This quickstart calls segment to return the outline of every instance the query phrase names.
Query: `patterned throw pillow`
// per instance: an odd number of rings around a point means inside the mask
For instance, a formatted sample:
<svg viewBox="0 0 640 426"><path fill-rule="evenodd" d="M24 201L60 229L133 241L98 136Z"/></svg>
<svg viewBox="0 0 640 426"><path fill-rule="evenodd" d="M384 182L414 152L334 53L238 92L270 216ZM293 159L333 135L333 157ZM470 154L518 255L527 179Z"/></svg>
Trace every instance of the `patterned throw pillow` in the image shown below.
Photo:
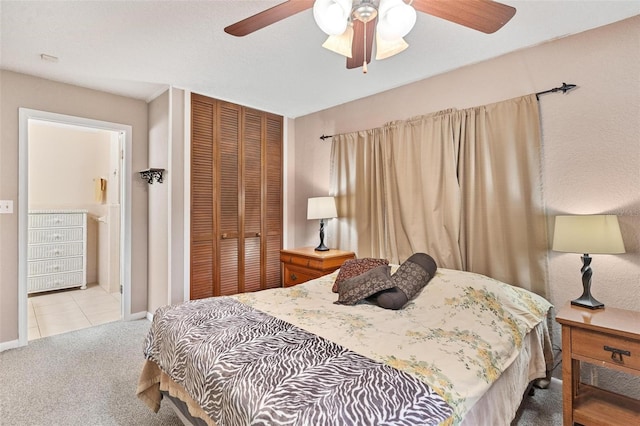
<svg viewBox="0 0 640 426"><path fill-rule="evenodd" d="M395 310L403 308L407 302L415 297L428 283L435 275L437 268L435 260L430 256L424 253L415 253L405 261L393 275L391 279L394 287L376 294L372 298L375 303L382 308Z"/></svg>
<svg viewBox="0 0 640 426"><path fill-rule="evenodd" d="M391 267L388 265L384 265L371 269L364 273L351 278L341 283L339 287L339 297L335 304L354 305L358 302L374 294L387 289L392 288L394 284L391 279L390 272Z"/></svg>
<svg viewBox="0 0 640 426"><path fill-rule="evenodd" d="M341 267L337 277L333 285L332 290L334 293L338 293L340 283L364 273L376 267L389 264L388 259L366 258L362 258L360 259L353 259L345 261Z"/></svg>

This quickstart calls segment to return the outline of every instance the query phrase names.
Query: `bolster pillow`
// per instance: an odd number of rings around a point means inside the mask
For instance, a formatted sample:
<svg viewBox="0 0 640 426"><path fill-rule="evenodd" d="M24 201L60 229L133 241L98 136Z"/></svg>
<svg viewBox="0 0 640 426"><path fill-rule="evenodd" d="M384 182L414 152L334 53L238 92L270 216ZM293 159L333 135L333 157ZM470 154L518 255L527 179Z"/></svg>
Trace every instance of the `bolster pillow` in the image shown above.
<svg viewBox="0 0 640 426"><path fill-rule="evenodd" d="M405 261L391 277L393 287L379 292L372 297L373 301L382 308L395 310L400 309L410 300L414 298L427 283L432 279L435 274L437 267L435 260L430 256L424 253L415 253Z"/></svg>

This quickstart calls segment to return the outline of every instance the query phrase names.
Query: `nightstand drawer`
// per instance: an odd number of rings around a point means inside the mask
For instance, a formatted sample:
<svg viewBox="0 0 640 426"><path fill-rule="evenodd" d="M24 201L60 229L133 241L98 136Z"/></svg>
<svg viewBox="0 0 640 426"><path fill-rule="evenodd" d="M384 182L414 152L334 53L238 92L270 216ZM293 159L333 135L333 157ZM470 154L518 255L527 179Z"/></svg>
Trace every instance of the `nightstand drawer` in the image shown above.
<svg viewBox="0 0 640 426"><path fill-rule="evenodd" d="M281 256L281 261L288 263L305 267L309 266L310 259L306 257L298 256Z"/></svg>
<svg viewBox="0 0 640 426"><path fill-rule="evenodd" d="M612 365L624 367L640 371L640 342L627 339L621 337L583 329L574 329L572 332L572 350L574 354L594 359Z"/></svg>
<svg viewBox="0 0 640 426"><path fill-rule="evenodd" d="M303 268L293 266L289 265L284 265L284 273L283 277L284 287L294 286L322 276L321 272L314 271Z"/></svg>
<svg viewBox="0 0 640 426"><path fill-rule="evenodd" d="M332 249L325 251L317 251L312 247L306 247L302 248L281 250L280 257L283 267L283 287L293 286L332 273L342 265L347 260L355 258L355 253L336 249Z"/></svg>

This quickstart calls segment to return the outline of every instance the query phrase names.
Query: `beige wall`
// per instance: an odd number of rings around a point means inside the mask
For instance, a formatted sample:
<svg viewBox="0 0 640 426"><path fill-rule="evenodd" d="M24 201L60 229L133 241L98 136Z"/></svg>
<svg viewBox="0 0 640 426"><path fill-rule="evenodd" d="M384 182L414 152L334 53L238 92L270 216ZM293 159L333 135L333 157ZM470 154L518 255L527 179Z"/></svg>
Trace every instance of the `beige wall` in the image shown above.
<svg viewBox="0 0 640 426"><path fill-rule="evenodd" d="M577 84L578 88L567 94L546 94L540 100L543 140L543 189L548 215L610 213L619 215L627 254L613 256L593 255L593 294L608 306L636 310L640 308L640 15L624 21L507 55L307 116L295 119L295 219L288 224L295 234L295 246L312 245L317 241L317 224L306 221L306 198L325 194L329 191L330 141L319 141L320 134L342 133L378 127L386 122L450 108L463 108L486 104L556 87L563 82ZM558 307L581 294L580 255L549 252L550 300Z"/></svg>
<svg viewBox="0 0 640 426"><path fill-rule="evenodd" d="M168 149L169 154L168 175L171 192L169 200L169 210L170 214L168 221L170 228L169 250L170 258L169 285L170 283L169 303L177 303L185 300L185 247L189 244L189 239L185 240L185 210L185 204L189 205L187 201L189 196L185 187L186 178L185 151L186 130L185 123L185 106L187 101L185 97L185 91L171 87L170 107L171 123L170 141ZM187 299L190 293L186 293ZM190 117L190 109L188 113Z"/></svg>
<svg viewBox="0 0 640 426"><path fill-rule="evenodd" d="M149 202L148 225L149 229L148 240L148 280L149 284L148 293L147 310L152 313L158 307L168 303L168 215L168 204L169 190L168 173L164 174L163 183L148 184L148 198ZM170 118L169 113L169 91L162 94L149 103L148 108L149 130L149 167L167 169Z"/></svg>
<svg viewBox="0 0 640 426"><path fill-rule="evenodd" d="M98 262L98 225L97 218L108 214L107 204L96 201L94 189L95 180L100 178L109 179L112 166L110 152L112 140L110 131L57 125L41 121L29 122L29 210L68 209L84 209L88 211L87 232L87 267L86 278L88 284L98 282L98 264L103 262ZM111 181L108 187L108 191L115 182ZM117 192L117 183L113 188Z"/></svg>
<svg viewBox="0 0 640 426"><path fill-rule="evenodd" d="M187 195L185 191L184 152L185 129L184 124L184 91L171 88L149 103L149 167L166 169L162 184L155 182L149 186L149 258L148 269L149 279L148 312L153 313L157 308L167 304L184 301L184 237L184 206Z"/></svg>
<svg viewBox="0 0 640 426"><path fill-rule="evenodd" d="M128 125L133 127L131 163L133 174L147 167L147 103L142 101L7 71L0 69L0 199L13 200L16 211L18 203L18 109L22 107L38 110ZM0 344L18 339L18 214L0 214ZM147 207L146 184L132 175L131 195L132 199L132 246L131 313L145 312L147 307Z"/></svg>
<svg viewBox="0 0 640 426"><path fill-rule="evenodd" d="M110 170L110 155L111 135L108 131L77 128L37 121L29 124L29 209L38 209L86 208L96 215L103 213L102 203L96 201L94 191L94 178L107 178Z"/></svg>

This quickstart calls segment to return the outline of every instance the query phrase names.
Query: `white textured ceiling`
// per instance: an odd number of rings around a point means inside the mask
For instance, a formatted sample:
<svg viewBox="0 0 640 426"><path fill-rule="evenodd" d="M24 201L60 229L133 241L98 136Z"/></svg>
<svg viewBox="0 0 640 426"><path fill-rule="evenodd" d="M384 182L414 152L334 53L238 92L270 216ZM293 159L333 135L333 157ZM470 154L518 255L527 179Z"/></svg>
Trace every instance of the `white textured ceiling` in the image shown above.
<svg viewBox="0 0 640 426"><path fill-rule="evenodd" d="M16 1L0 0L0 66L5 69L141 99L150 100L169 85L291 117L301 116L530 46L640 14L640 1L502 1L517 8L514 18L498 32L488 35L421 13L413 30L406 38L410 46L405 52L382 61L371 61L366 76L360 69L346 70L345 58L320 47L326 37L315 24L310 9L244 37L237 38L223 32L224 27L277 4L279 0L245 1L133 1ZM59 57L57 64L40 60L43 53Z"/></svg>

